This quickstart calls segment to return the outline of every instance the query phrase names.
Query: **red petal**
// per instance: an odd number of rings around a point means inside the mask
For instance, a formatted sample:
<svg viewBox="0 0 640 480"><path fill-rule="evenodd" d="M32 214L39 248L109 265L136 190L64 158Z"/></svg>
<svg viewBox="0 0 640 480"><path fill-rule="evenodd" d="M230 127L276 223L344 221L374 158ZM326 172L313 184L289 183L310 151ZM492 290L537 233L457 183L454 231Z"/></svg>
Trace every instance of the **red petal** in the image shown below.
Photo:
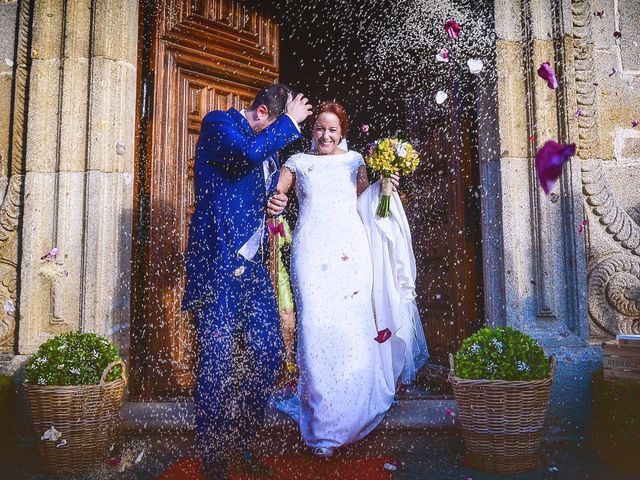
<svg viewBox="0 0 640 480"><path fill-rule="evenodd" d="M383 343L389 339L392 335L392 332L387 328L383 329L385 330L378 331L378 335L374 338L378 343Z"/></svg>

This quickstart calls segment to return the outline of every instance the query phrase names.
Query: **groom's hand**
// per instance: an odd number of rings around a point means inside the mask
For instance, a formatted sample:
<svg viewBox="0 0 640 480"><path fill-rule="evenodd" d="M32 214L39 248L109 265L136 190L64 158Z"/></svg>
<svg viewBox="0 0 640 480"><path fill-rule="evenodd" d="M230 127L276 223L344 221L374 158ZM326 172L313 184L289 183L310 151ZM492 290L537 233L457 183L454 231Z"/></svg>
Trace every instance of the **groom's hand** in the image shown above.
<svg viewBox="0 0 640 480"><path fill-rule="evenodd" d="M283 193L277 192L270 197L267 206L267 212L269 216L276 216L282 213L286 206L288 201L288 197Z"/></svg>
<svg viewBox="0 0 640 480"><path fill-rule="evenodd" d="M288 100L285 106L284 113L289 115L297 122L295 123L301 124L312 112L312 107L302 93L297 94L294 99L289 92Z"/></svg>

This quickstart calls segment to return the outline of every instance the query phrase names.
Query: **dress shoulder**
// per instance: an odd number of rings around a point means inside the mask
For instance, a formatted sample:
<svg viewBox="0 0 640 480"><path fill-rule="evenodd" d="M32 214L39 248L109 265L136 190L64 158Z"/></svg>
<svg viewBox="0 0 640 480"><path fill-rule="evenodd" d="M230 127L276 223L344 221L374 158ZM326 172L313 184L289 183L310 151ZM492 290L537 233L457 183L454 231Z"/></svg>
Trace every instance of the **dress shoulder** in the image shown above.
<svg viewBox="0 0 640 480"><path fill-rule="evenodd" d="M366 165L365 164L365 162L363 158L362 154L356 151L351 151L353 156L354 162L356 162L358 167Z"/></svg>
<svg viewBox="0 0 640 480"><path fill-rule="evenodd" d="M289 170L294 174L296 173L297 165L298 161L303 154L304 153L297 153L288 158L283 165L283 166Z"/></svg>

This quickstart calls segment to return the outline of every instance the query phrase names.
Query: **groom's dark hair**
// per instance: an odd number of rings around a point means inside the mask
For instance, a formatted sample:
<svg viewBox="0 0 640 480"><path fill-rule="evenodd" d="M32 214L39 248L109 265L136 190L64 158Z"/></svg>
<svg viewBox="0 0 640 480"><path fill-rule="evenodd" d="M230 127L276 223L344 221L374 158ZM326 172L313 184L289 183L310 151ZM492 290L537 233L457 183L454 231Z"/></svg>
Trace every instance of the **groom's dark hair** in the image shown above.
<svg viewBox="0 0 640 480"><path fill-rule="evenodd" d="M284 111L285 106L288 98L288 93L295 94L287 84L280 83L264 86L256 95L253 101L251 108L253 110L257 109L260 105L265 105L268 111L270 117L281 115Z"/></svg>

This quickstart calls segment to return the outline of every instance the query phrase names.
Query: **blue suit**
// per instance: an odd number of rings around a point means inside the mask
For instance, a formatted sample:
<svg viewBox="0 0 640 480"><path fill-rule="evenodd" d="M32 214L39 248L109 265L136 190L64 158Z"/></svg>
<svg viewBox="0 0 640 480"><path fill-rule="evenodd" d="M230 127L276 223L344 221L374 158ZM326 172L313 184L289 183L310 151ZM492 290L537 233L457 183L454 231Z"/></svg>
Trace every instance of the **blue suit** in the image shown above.
<svg viewBox="0 0 640 480"><path fill-rule="evenodd" d="M235 109L225 111L212 111L204 117L195 156L195 210L191 219L186 264L186 284L182 304L183 310L193 310L198 341L199 355L195 401L196 407L196 438L205 473L210 478L226 478L229 456L232 452L250 448L263 419L266 402L281 364L283 347L274 292L260 252L250 261L237 253L264 221L267 198L263 162L276 156L278 150L300 137L297 127L288 116L282 115L271 125L258 134L254 133L245 117ZM237 360L237 351L243 351L242 366Z"/></svg>

